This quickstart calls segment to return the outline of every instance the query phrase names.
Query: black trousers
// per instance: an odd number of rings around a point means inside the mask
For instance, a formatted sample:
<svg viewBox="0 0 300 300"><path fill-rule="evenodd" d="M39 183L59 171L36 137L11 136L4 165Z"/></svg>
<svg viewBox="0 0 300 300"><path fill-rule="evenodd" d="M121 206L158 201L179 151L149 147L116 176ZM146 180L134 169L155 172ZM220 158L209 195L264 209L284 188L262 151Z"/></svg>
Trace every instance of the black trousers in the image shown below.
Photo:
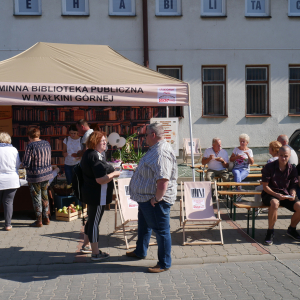
<svg viewBox="0 0 300 300"><path fill-rule="evenodd" d="M102 218L105 209L105 205L101 206L102 205L88 205L88 220L85 226L85 230L84 231L87 236L88 236L90 243L94 243L99 241L99 224Z"/></svg>

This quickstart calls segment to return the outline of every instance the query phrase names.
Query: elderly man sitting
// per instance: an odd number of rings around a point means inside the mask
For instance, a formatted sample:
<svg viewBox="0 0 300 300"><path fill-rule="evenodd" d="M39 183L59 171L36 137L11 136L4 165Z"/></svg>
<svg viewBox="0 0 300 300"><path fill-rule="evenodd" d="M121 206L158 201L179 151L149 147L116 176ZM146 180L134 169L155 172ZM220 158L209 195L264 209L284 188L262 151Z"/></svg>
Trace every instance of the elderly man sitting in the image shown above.
<svg viewBox="0 0 300 300"><path fill-rule="evenodd" d="M213 180L215 176L221 177L224 181L229 181L228 164L229 166L228 161L229 161L227 152L223 149L221 147L221 140L218 138L213 138L212 143L212 147L205 150L203 159L202 160L202 164L204 165L208 164L208 168L205 179L208 181L212 181Z"/></svg>
<svg viewBox="0 0 300 300"><path fill-rule="evenodd" d="M296 195L296 190L298 183L298 174L296 168L288 162L292 153L288 146L282 146L279 150L279 155L278 159L270 163L266 164L262 171L262 185L263 183L262 201L264 205L269 206L268 221L268 226L269 226L264 243L266 245L272 245L274 236L274 227L277 220L277 213L279 206L285 207L286 208L294 213L291 218L291 222L286 234L296 240L300 241L300 236L296 230L296 226L300 221L300 202Z"/></svg>

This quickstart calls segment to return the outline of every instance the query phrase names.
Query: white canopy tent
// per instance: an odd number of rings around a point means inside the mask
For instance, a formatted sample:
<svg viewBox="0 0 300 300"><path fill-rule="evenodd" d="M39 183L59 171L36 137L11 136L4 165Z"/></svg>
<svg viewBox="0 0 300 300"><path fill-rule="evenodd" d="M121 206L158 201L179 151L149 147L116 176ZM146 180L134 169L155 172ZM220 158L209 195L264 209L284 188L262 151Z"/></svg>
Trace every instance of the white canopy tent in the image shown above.
<svg viewBox="0 0 300 300"><path fill-rule="evenodd" d="M68 44L38 43L16 56L0 62L0 105L53 106L189 106L190 136L192 141L192 133L191 112L189 98L189 84L159 73L130 61L109 47L101 45L78 45ZM194 167L194 161L192 152L192 164ZM194 168L193 177L195 182Z"/></svg>

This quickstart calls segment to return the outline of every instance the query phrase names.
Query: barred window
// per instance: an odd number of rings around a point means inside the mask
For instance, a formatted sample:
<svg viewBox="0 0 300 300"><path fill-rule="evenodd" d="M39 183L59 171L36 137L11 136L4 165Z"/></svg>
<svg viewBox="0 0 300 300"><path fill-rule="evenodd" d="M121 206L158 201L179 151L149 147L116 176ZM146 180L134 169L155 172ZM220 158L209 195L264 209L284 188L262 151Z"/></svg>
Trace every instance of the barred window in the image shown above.
<svg viewBox="0 0 300 300"><path fill-rule="evenodd" d="M268 66L255 66L247 67L246 65L246 115L269 115L269 89Z"/></svg>
<svg viewBox="0 0 300 300"><path fill-rule="evenodd" d="M295 114L299 115L300 113L300 66L290 66L289 69L289 113L291 114Z"/></svg>
<svg viewBox="0 0 300 300"><path fill-rule="evenodd" d="M182 80L182 67L180 66L157 66L157 71L161 73L169 76L174 78ZM169 106L169 117L183 117L183 107L179 106Z"/></svg>
<svg viewBox="0 0 300 300"><path fill-rule="evenodd" d="M202 67L202 83L203 105L203 116L226 116L226 67Z"/></svg>

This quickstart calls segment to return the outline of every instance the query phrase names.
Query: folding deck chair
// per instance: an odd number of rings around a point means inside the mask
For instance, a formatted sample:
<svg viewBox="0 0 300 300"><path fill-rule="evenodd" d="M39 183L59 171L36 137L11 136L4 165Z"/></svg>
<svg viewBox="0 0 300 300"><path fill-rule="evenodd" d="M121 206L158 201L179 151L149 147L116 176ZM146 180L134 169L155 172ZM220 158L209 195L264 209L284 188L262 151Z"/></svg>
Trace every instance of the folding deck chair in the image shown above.
<svg viewBox="0 0 300 300"><path fill-rule="evenodd" d="M216 197L217 211L217 218L215 215L212 200L212 183L207 181L202 181L200 182L181 182L180 216L180 225L183 229L183 245L190 245L213 244L224 244L223 239L221 220L219 207L219 203L218 196ZM219 225L220 233L221 240L216 242L212 241L206 241L186 242L185 232L186 228L212 228ZM217 189L216 183L214 181L215 189Z"/></svg>
<svg viewBox="0 0 300 300"><path fill-rule="evenodd" d="M121 178L119 179L114 179L114 185L116 194L115 213L115 228L114 233L123 232L124 238L126 245L126 249L135 248L137 245L129 245L127 240L126 232L138 229L137 228L138 214L138 203L130 199L129 190L129 186L131 178ZM117 210L119 209L121 221L121 225L117 226ZM156 243L149 243L149 245L156 245ZM137 224L131 224L135 222Z"/></svg>
<svg viewBox="0 0 300 300"><path fill-rule="evenodd" d="M188 163L188 158L191 158L191 143L189 138L184 138L183 141L183 161L184 163ZM195 162L195 163L200 161L202 157L202 153L200 145L200 140L199 138L195 138L194 140L193 138L193 151Z"/></svg>

